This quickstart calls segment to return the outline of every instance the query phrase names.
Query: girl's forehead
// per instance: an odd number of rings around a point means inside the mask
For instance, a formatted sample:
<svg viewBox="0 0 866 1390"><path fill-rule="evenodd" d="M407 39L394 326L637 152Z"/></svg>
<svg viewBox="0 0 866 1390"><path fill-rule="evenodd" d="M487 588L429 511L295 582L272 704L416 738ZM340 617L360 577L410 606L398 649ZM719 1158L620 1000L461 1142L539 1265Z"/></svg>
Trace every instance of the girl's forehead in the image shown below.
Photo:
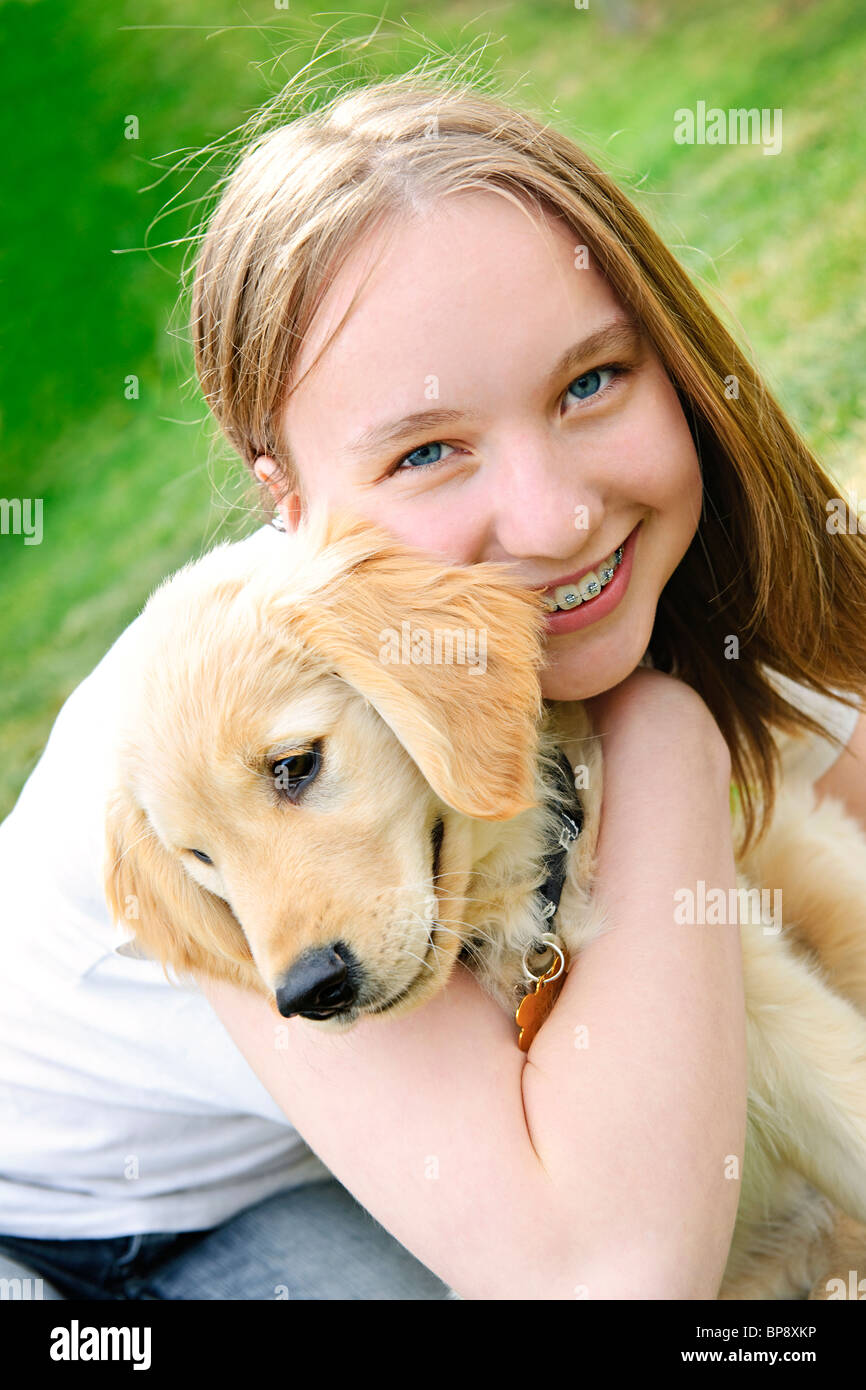
<svg viewBox="0 0 866 1390"><path fill-rule="evenodd" d="M512 347L516 336L529 343L550 333L583 336L620 306L603 275L580 254L579 234L554 216L516 206L512 200L489 190L474 190L439 198L429 209L396 215L363 238L336 273L315 314L295 363L293 381L313 385L334 370L368 374L403 361L410 373L426 359L427 373L436 373L432 358L458 360L469 345Z"/></svg>

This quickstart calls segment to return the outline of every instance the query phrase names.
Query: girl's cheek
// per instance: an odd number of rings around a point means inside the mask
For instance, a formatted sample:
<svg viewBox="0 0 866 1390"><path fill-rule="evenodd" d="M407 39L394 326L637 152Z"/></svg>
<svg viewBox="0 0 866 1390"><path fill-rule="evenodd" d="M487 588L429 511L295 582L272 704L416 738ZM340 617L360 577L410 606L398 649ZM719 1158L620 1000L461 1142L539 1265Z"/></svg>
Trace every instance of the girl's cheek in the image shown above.
<svg viewBox="0 0 866 1390"><path fill-rule="evenodd" d="M697 457L690 436L686 442L668 437L667 447L649 449L636 446L628 451L629 465L621 471L615 491L621 504L627 506L643 506L659 512L677 511L695 506L695 499L700 499L702 487Z"/></svg>
<svg viewBox="0 0 866 1390"><path fill-rule="evenodd" d="M701 496L702 486L700 467L693 438L674 394L673 407L658 411L653 417L645 418L639 431L635 432L629 443L629 456L633 461L630 480L635 500L662 509L692 505Z"/></svg>
<svg viewBox="0 0 866 1390"><path fill-rule="evenodd" d="M640 461L639 467L648 485L654 485L664 492L676 490L700 480L700 471L693 437L676 391L660 362L656 361L647 368L629 418L629 456Z"/></svg>
<svg viewBox="0 0 866 1390"><path fill-rule="evenodd" d="M419 498L414 507L388 508L389 514L384 523L389 531L411 546L427 550L454 563L469 563L478 558L480 537L485 533L485 528L470 508L455 508L453 502L450 509L434 504L432 500Z"/></svg>

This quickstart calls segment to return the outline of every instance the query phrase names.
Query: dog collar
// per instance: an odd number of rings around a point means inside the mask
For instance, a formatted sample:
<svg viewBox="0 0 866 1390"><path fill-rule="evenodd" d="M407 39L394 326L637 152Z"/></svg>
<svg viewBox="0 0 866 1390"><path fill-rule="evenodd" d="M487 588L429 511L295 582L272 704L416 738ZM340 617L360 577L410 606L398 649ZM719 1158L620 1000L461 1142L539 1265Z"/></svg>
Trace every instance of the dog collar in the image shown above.
<svg viewBox="0 0 866 1390"><path fill-rule="evenodd" d="M560 749L555 766L555 779L565 798L565 805L556 800L551 807L560 822L560 832L555 845L544 857L543 862L546 872L545 880L538 891L543 904L543 916L551 924L557 912L565 879L569 851L583 829L583 809L575 787L571 765L565 755Z"/></svg>
<svg viewBox="0 0 866 1390"><path fill-rule="evenodd" d="M567 869L568 854L583 828L583 810L576 790L571 765L561 749L557 757L554 772L555 779L564 796L564 802L552 800L550 807L561 825L556 845L542 859L547 876L538 891L542 904L542 914L548 923L548 930L541 938L534 941L524 954L523 965L529 991L525 993L516 1011L515 1021L519 1029L518 1044L521 1051L527 1051L550 1012L562 987L569 965L567 950L555 930L554 921L558 909ZM554 950L556 960L540 976L532 973L528 959L531 953L541 954Z"/></svg>

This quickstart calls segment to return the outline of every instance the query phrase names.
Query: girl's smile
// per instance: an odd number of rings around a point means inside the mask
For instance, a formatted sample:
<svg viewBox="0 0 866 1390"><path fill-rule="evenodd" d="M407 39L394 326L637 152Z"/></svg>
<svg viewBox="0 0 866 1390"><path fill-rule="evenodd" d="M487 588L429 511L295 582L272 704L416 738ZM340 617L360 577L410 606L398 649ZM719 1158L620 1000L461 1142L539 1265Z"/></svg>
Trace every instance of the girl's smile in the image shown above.
<svg viewBox="0 0 866 1390"><path fill-rule="evenodd" d="M619 683L638 665L649 644L659 595L691 543L701 515L702 483L694 442L675 390L660 361L600 273L575 256L577 237L561 220L536 215L491 191L452 194L362 240L332 281L305 338L279 422L306 499L321 497L365 516L412 546L465 565L491 559L513 563L518 580L530 587L561 587L623 548L622 563L594 589L591 578L564 612L551 616L542 691L547 699L584 699ZM296 524L300 505L295 492L280 507L287 526Z"/></svg>
<svg viewBox="0 0 866 1390"><path fill-rule="evenodd" d="M544 592L555 606L547 618L548 633L555 635L576 631L606 617L616 609L629 584L640 527L640 522L629 534L626 540L597 565L588 567L551 590L549 586Z"/></svg>

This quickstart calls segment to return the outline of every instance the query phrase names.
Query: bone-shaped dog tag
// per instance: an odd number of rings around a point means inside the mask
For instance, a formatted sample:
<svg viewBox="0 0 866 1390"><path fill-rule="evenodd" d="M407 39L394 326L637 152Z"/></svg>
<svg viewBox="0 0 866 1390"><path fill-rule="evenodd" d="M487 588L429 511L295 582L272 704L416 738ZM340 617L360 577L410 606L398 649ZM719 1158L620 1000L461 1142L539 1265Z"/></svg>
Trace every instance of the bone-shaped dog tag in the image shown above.
<svg viewBox="0 0 866 1390"><path fill-rule="evenodd" d="M557 958L545 973L537 981L534 990L523 998L515 1014L515 1021L521 1030L518 1039L518 1045L521 1051L528 1051L535 1037L550 1013L563 985L568 965L568 958L564 949L561 945L556 948L562 953L562 959Z"/></svg>

